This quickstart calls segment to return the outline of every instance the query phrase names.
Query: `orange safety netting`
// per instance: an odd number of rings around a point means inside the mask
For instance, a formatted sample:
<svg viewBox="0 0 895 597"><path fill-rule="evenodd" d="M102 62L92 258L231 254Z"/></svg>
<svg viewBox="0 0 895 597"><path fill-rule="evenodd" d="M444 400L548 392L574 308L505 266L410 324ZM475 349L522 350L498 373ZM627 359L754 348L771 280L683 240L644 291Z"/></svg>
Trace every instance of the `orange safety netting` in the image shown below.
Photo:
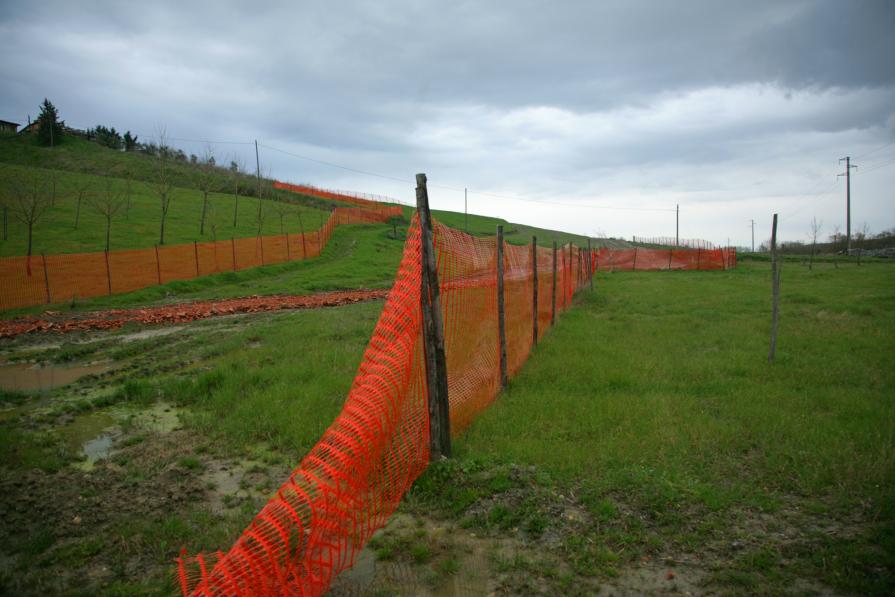
<svg viewBox="0 0 895 597"><path fill-rule="evenodd" d="M368 207L336 208L319 230L296 234L265 236L117 251L0 258L0 310L42 304L56 303L75 299L128 292L177 280L186 280L210 274L315 257L319 255L328 242L336 225L381 222L402 214L401 207L377 205L375 210Z"/></svg>
<svg viewBox="0 0 895 597"><path fill-rule="evenodd" d="M603 248L598 251L595 265L599 270L620 271L681 270L722 270L736 267L736 250L731 247L715 249L691 248L648 249L639 247L631 249L613 249Z"/></svg>
<svg viewBox="0 0 895 597"><path fill-rule="evenodd" d="M353 194L343 191L338 191L323 189L309 185L303 185L287 183L275 181L273 186L278 189L291 191L292 192L348 203L375 210L387 209L395 206L389 204L393 201L378 201Z"/></svg>
<svg viewBox="0 0 895 597"><path fill-rule="evenodd" d="M184 595L322 595L336 576L351 565L374 531L383 526L415 479L427 467L429 456L427 393L420 304L421 258L419 220L414 216L396 278L341 413L289 477L227 552L179 558L179 583ZM460 433L498 394L500 381L497 297L496 238L477 238L437 223L433 224L442 301L452 434ZM533 261L537 263L539 337L548 329L553 313L553 250L504 245L507 373L516 373L529 355L533 342ZM567 309L575 290L589 281L586 253L568 245L557 250L556 312Z"/></svg>

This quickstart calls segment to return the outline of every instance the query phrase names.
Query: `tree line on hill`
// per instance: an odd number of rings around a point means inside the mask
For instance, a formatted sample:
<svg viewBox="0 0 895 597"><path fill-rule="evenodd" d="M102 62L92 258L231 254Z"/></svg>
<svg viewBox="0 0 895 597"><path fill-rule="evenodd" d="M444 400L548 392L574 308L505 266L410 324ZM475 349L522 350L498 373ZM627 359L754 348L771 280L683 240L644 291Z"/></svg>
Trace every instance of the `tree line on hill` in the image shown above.
<svg viewBox="0 0 895 597"><path fill-rule="evenodd" d="M86 178L75 184L74 192L68 197L74 204L74 228L79 229L82 205L101 215L105 223L105 251L109 250L112 221L121 216L128 217L131 206L134 183L139 180L150 184L159 201L159 245L165 245L167 219L173 202L183 187L197 189L203 197L197 223L199 236L209 232L213 241L217 239L220 218L210 197L211 193L231 194L234 199L232 227L236 228L239 222L239 199L246 196L274 200L267 203L279 217L281 233L285 232L284 219L298 204L329 211L334 203L314 197L291 194L274 189L272 178L247 174L240 157L234 156L226 166L219 165L212 146L207 146L202 156L190 155L168 144L164 128L159 131L157 143L142 143L128 131L122 134L111 127L99 125L84 132L67 127L52 102L45 98L37 121L35 140L37 145L54 149L64 143L66 137L78 137L116 151L134 155L126 160L112 159L104 154L89 164L90 156L75 160L74 169L70 160L54 162L52 156L40 154L41 162L17 155L22 165L47 167L59 163L67 169L104 177L101 183ZM10 220L18 221L27 231L27 256L33 253L34 229L48 209L56 205L59 172L51 167L48 171L38 170L9 180L0 197L2 205L3 231L2 240L8 240ZM268 213L260 200L252 218L259 236ZM25 153L29 152L27 142L19 147ZM229 214L224 216L230 224Z"/></svg>

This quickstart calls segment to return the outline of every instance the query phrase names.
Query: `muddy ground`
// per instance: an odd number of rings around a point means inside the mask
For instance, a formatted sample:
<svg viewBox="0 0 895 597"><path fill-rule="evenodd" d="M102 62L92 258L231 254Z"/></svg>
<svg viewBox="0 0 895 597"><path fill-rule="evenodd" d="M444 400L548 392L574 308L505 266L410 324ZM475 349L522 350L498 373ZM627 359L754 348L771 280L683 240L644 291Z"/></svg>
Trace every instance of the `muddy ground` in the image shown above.
<svg viewBox="0 0 895 597"><path fill-rule="evenodd" d="M189 375L208 366L211 356L201 350L215 335L244 331L277 315L265 313L224 317L166 327L125 326L123 330L76 332L72 335L26 334L0 344L2 457L0 468L0 595L138 595L175 593L174 560L184 547L191 553L227 548L299 460L261 444L242 451L196 431L190 407L177 406L170 396L142 395L133 380ZM368 595L609 594L838 594L836 587L817 579L829 577L830 567L843 566L841 574L874 574L873 570L851 570L823 552L823 538L834 535L864 546L869 529L862 512L833 520L817 504L795 496L775 511L655 510L644 497L602 493L556 481L532 468L465 460L433 466L406 497L398 512L359 555L355 567L338 577L331 595Z"/></svg>

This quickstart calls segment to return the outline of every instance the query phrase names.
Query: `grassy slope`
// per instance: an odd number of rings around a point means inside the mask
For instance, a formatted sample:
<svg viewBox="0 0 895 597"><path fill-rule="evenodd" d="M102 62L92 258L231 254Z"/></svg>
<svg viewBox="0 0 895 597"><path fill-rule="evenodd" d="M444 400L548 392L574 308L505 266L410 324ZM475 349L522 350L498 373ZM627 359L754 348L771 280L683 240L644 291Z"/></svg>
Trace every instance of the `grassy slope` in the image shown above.
<svg viewBox="0 0 895 597"><path fill-rule="evenodd" d="M76 217L78 186L88 185L87 197L94 196L104 188L107 179L92 175L59 171L55 205L49 208L34 230L34 254L102 251L105 243L105 219L83 199L77 228L74 227ZM234 198L232 194L210 193L204 236L199 234L203 198L202 193L195 189L175 188L166 224L166 245L212 240L212 223L217 222L217 238L256 236L258 199L251 197L239 197L237 226L233 228ZM160 210L158 197L151 183L134 182L131 209L126 213L123 207L112 221L110 250L150 247L159 241ZM282 221L286 230L295 233L299 231L299 213L306 230L316 230L329 214L324 211L294 204ZM27 234L25 226L15 219L10 213L9 240L0 242L0 257L26 254ZM0 192L8 193L13 180L36 175L49 178L52 172L48 170L2 164L0 168ZM263 235L280 234L280 221L273 202L264 199L262 203ZM113 179L118 188L125 186L123 179Z"/></svg>
<svg viewBox="0 0 895 597"><path fill-rule="evenodd" d="M591 507L610 518L631 507L659 527L658 535L628 529L627 539L594 529L611 551L594 557L592 565L625 559L669 545L688 545L698 553L714 530L728 541L739 535L729 526L739 511L779 513L797 499L800 508L813 509L828 521L858 518L871 526L868 534L850 538L848 530L795 539L790 546L766 545L761 566L749 559L733 560L730 572L742 573L745 587L785 587L791 574L817 578L841 589L883 593L895 579L895 421L893 353L895 349L895 272L888 264L833 269L829 264L812 271L791 264L783 271L781 318L777 363L766 363L769 321L769 270L766 264L746 264L734 271L601 275L597 294L584 294L542 344L510 388L455 444L461 460L480 459L533 465L592 496ZM724 523L711 531L700 527L699 518L716 512Z"/></svg>
<svg viewBox="0 0 895 597"><path fill-rule="evenodd" d="M399 233L398 239L392 239L390 226L380 225L350 225L337 227L329 243L319 258L229 272L150 287L130 293L79 300L72 310L71 304L63 303L51 308L78 311L111 308L123 308L157 303L271 294L307 294L335 290L365 288L391 288L403 251L404 237ZM4 311L1 316L7 318L27 314L41 313L49 308L45 304L32 307Z"/></svg>

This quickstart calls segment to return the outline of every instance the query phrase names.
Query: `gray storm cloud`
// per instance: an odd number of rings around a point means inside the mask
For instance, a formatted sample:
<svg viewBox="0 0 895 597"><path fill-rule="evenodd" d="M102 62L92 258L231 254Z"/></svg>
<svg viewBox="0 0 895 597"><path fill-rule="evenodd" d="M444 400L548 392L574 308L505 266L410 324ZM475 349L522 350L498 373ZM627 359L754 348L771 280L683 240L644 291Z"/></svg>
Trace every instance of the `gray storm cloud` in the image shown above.
<svg viewBox="0 0 895 597"><path fill-rule="evenodd" d="M54 101L70 124L85 127L101 123L149 134L163 124L173 138L262 142L267 147L403 179L409 183L360 175L264 148L264 167L279 178L411 198L413 172L426 170L431 180L453 188L470 187L472 211L584 233L664 235L674 228L667 212L632 213L584 206L681 208L685 235L746 243L748 218L766 222L774 210L782 213L785 235L800 238L813 214L832 224L844 219L835 180L839 156L868 154L868 174L855 179L855 217L877 229L894 225L891 190L895 176L884 160L895 158L895 147L873 151L895 139L895 4L888 2L526 2L349 2L260 4L194 3L54 3L8 2L0 6L0 49L3 53L0 118L22 121L46 95ZM462 193L446 190L432 193L436 207L462 209ZM243 151L245 146L217 144L218 154Z"/></svg>

